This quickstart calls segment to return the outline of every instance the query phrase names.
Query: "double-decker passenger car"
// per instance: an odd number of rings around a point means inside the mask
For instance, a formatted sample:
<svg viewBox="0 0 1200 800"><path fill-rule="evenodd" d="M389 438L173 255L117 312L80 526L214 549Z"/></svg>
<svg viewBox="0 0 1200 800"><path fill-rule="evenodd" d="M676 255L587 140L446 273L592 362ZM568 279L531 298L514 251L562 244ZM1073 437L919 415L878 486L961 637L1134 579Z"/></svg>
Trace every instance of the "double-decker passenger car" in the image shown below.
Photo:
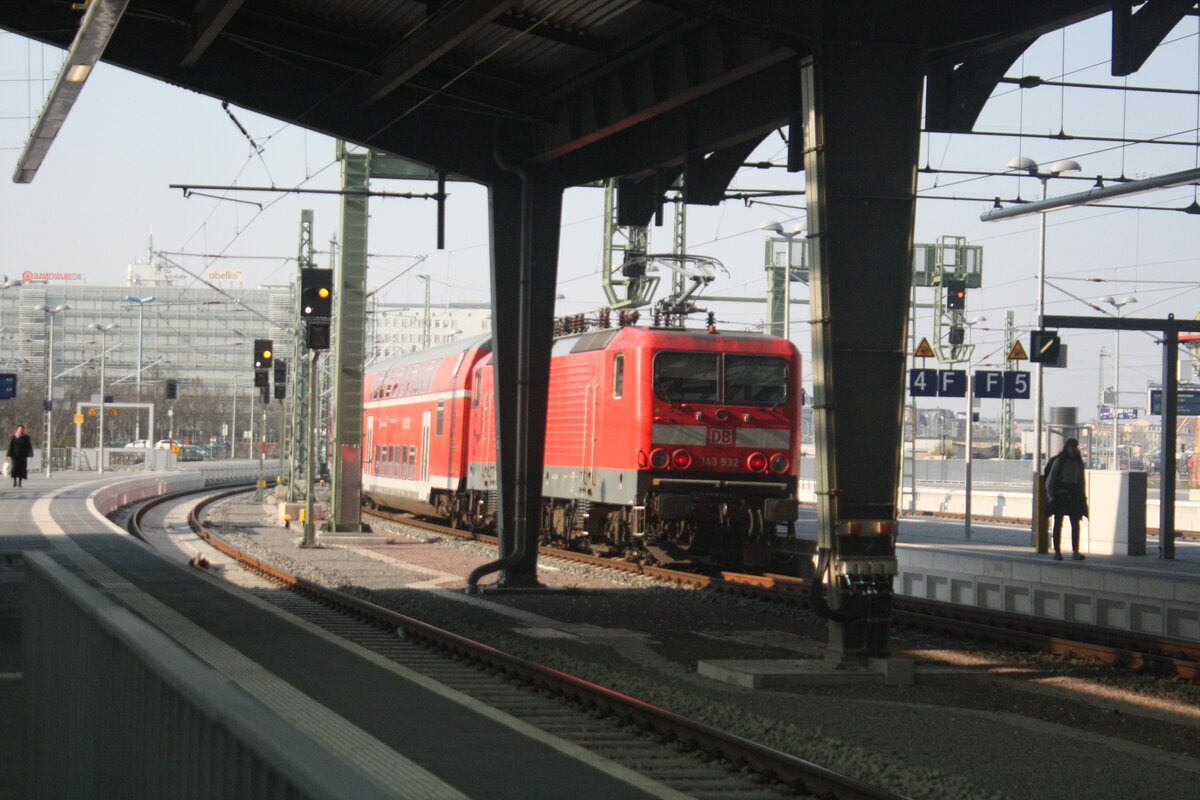
<svg viewBox="0 0 1200 800"><path fill-rule="evenodd" d="M795 521L799 436L799 355L790 342L761 334L627 325L558 338L552 352L544 459L542 538L571 547L659 562L692 562L727 565L759 560L777 544L779 525ZM383 362L370 368L365 385L364 490L370 503L443 517L457 524L486 527L494 523L496 502L494 373L488 339L479 339Z"/></svg>

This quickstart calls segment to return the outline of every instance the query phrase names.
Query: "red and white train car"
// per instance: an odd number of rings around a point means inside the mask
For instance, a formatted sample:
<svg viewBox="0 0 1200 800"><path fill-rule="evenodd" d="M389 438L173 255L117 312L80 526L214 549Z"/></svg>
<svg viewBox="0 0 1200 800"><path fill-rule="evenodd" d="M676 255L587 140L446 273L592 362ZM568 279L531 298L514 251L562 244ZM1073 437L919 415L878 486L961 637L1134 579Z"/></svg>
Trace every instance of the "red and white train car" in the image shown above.
<svg viewBox="0 0 1200 800"><path fill-rule="evenodd" d="M759 334L629 326L593 331L556 340L552 354L544 467L542 537L574 547L665 562L682 561L735 564L775 547L778 525L795 521L800 409L800 356L790 342ZM364 487L368 502L441 516L461 524L487 526L493 522L496 499L494 373L486 339L388 361L371 369L366 384ZM403 375L419 375L405 383Z"/></svg>

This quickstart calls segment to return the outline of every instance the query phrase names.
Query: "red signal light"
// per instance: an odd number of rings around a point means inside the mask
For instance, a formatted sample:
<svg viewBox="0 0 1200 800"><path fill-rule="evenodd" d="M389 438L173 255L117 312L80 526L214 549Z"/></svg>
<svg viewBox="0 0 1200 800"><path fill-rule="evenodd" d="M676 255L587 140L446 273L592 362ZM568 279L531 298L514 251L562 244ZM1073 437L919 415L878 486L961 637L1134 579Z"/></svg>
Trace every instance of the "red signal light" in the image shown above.
<svg viewBox="0 0 1200 800"><path fill-rule="evenodd" d="M676 469L685 470L691 467L693 460L691 455L688 451L680 449L675 451L672 455L671 460L672 467Z"/></svg>
<svg viewBox="0 0 1200 800"><path fill-rule="evenodd" d="M768 465L768 460L766 456L759 452L754 452L747 457L746 465L749 470L753 472L766 472Z"/></svg>

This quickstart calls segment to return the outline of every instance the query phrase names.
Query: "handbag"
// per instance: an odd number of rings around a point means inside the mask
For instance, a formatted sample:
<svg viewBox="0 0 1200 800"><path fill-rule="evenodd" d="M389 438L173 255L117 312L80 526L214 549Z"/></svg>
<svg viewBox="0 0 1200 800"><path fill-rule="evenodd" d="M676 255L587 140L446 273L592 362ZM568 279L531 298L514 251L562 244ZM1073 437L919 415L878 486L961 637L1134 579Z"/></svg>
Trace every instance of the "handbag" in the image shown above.
<svg viewBox="0 0 1200 800"><path fill-rule="evenodd" d="M12 473L12 463L10 458L6 457L3 463L2 472L4 477L10 477Z"/></svg>

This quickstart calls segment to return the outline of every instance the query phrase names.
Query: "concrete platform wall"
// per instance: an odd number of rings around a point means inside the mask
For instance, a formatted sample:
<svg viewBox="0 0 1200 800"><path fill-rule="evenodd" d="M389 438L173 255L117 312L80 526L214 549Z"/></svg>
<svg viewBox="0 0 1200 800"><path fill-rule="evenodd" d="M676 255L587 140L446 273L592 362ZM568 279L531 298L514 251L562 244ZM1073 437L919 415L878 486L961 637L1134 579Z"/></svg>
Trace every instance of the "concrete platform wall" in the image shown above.
<svg viewBox="0 0 1200 800"><path fill-rule="evenodd" d="M272 799L413 797L386 789L314 741L144 620L92 588L44 554L30 552L26 559L24 638L28 733L25 798L146 798L240 796Z"/></svg>
<svg viewBox="0 0 1200 800"><path fill-rule="evenodd" d="M1177 576L1157 574L1139 569L1097 570L1068 561L1053 561L1047 556L1020 559L1009 556L950 552L916 544L898 547L899 574L894 585L898 594L1139 632L1200 641L1200 584L1177 581Z"/></svg>

